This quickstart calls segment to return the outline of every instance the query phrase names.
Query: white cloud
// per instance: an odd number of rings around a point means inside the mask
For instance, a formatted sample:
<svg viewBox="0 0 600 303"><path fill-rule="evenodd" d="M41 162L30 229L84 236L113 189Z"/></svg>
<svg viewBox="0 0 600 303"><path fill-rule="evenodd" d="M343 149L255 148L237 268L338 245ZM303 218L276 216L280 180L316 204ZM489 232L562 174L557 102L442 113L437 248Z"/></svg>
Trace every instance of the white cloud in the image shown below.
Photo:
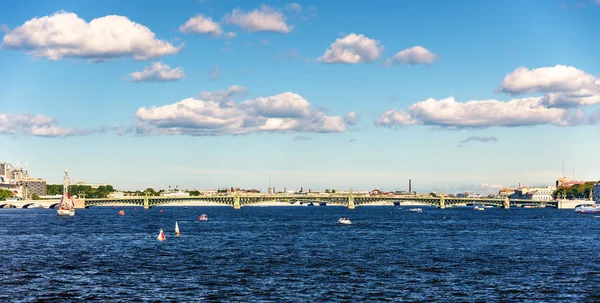
<svg viewBox="0 0 600 303"><path fill-rule="evenodd" d="M239 9L234 9L231 14L225 17L225 21L230 24L236 25L249 32L274 32L287 33L291 32L292 27L286 23L286 17L279 11L263 4L260 9L256 9L250 12L244 12Z"/></svg>
<svg viewBox="0 0 600 303"><path fill-rule="evenodd" d="M333 43L332 43L330 48L326 50L323 56L317 59L325 63L346 63L351 64L372 62L378 59L381 55L384 49L377 40L371 39L361 34L352 33L343 38L339 38Z"/></svg>
<svg viewBox="0 0 600 303"><path fill-rule="evenodd" d="M544 105L541 97L534 97L511 100L507 102L496 100L476 100L465 102L458 102L452 97L438 100L432 98L412 104L406 112L394 109L386 111L376 123L381 126L392 127L400 125L430 125L448 128L477 128L495 126L520 126L549 124L563 126L571 125L576 121L566 109L554 108L549 108Z"/></svg>
<svg viewBox="0 0 600 303"><path fill-rule="evenodd" d="M512 99L508 101L492 100L474 100L466 102L458 102L452 97L439 100L431 98L410 105L407 111L394 109L384 112L376 123L381 126L394 127L401 125L431 125L446 128L475 128L495 126L505 127L514 126L549 125L568 126L600 123L600 111L592 113L584 111L584 106L600 104L600 79L570 66L556 65L557 66L530 69L520 67L505 76L497 91L515 95L538 93L542 95Z"/></svg>
<svg viewBox="0 0 600 303"><path fill-rule="evenodd" d="M300 4L296 3L289 3L285 5L286 9L293 12L298 13L298 14L302 12L302 9Z"/></svg>
<svg viewBox="0 0 600 303"><path fill-rule="evenodd" d="M184 72L180 67L172 68L165 64L161 62L154 62L151 66L145 67L143 71L139 72L134 72L130 73L130 81L135 82L162 82L173 81L181 79L186 76Z"/></svg>
<svg viewBox="0 0 600 303"><path fill-rule="evenodd" d="M353 125L357 123L358 121L358 117L356 113L357 112L348 112L344 117L344 121L349 125Z"/></svg>
<svg viewBox="0 0 600 303"><path fill-rule="evenodd" d="M408 64L412 65L427 64L429 65L434 63L435 61L439 59L439 55L433 53L425 48L418 46L414 46L414 47L406 49L397 53L391 58L387 60L387 65L398 64Z"/></svg>
<svg viewBox="0 0 600 303"><path fill-rule="evenodd" d="M327 116L324 112L314 109L310 103L297 94L288 92L269 97L261 97L239 103L230 102L222 102L232 95L231 91L240 91L239 86L234 89L230 88L228 93L210 95L206 93L202 95L211 99L203 100L189 98L173 104L148 108L143 107L138 109L136 116L139 121L137 129L138 133L147 134L180 134L200 136L207 135L239 135L262 132L273 132L292 133L297 132L320 133L343 132L347 129L342 116Z"/></svg>
<svg viewBox="0 0 600 303"><path fill-rule="evenodd" d="M219 36L223 34L223 31L218 23L214 22L211 17L205 17L199 14L194 17L190 18L187 22L179 27L179 30L184 33L188 33L208 35L213 36Z"/></svg>
<svg viewBox="0 0 600 303"><path fill-rule="evenodd" d="M55 119L43 115L19 114L10 114L0 113L0 135L29 135L43 137L61 137L81 135L88 135L94 133L106 132L106 128L101 128L86 130L78 130L71 128L64 128L57 125Z"/></svg>
<svg viewBox="0 0 600 303"><path fill-rule="evenodd" d="M600 79L583 71L571 66L557 65L552 67L546 67L529 69L525 67L520 67L516 69L511 73L506 75L499 87L499 91L513 95L532 93L544 93L544 103L551 107L569 107L600 104Z"/></svg>
<svg viewBox="0 0 600 303"><path fill-rule="evenodd" d="M140 24L130 21L127 17L114 15L93 19L89 23L70 12L60 11L52 15L39 18L34 18L15 28L5 35L1 44L2 48L17 49L23 49L33 56L46 58L50 60L58 60L71 57L91 59L97 61L102 61L114 58L127 57L132 57L136 60L146 60L166 55L177 53L183 48L183 44L176 46L163 40L159 40L151 30Z"/></svg>
<svg viewBox="0 0 600 303"><path fill-rule="evenodd" d="M199 94L199 98L202 100L215 101L220 103L224 102L227 103L232 101L234 96L244 96L247 91L245 87L236 85L232 85L227 89L213 92L209 91L201 91Z"/></svg>

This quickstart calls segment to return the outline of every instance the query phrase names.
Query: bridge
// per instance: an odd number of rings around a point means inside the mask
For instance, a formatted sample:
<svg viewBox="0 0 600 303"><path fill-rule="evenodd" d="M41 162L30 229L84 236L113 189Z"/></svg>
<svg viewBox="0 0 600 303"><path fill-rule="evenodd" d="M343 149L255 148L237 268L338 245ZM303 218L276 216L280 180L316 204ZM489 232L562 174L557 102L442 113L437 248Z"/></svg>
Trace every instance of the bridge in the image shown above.
<svg viewBox="0 0 600 303"><path fill-rule="evenodd" d="M414 195L389 195L367 196L355 196L351 193L344 195L337 194L325 195L256 195L240 194L236 193L232 195L196 196L168 197L164 196L139 196L108 198L92 198L75 200L76 208L87 208L93 206L105 206L109 205L138 206L149 208L156 206L181 205L203 205L207 203L226 206L231 206L235 209L260 203L266 205L270 203L288 203L292 205L308 203L317 203L321 205L338 205L353 209L358 206L386 203L397 205L404 202L410 202L442 208L478 204L490 205L505 208L528 205L536 207L557 207L557 201L510 200L506 198L462 198L438 196ZM59 204L59 200L28 200L24 201L0 201L0 208L12 207L17 208L28 208L35 207L54 208Z"/></svg>

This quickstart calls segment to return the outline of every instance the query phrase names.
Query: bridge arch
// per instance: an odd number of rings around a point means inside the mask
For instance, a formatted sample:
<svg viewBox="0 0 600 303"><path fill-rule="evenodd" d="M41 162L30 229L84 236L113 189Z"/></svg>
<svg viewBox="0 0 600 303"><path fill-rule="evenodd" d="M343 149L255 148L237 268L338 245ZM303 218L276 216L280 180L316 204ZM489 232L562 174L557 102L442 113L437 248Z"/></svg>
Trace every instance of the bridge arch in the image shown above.
<svg viewBox="0 0 600 303"><path fill-rule="evenodd" d="M42 207L43 209L43 205L38 203L33 202L31 203L25 204L21 207L25 209L26 208L38 208Z"/></svg>
<svg viewBox="0 0 600 303"><path fill-rule="evenodd" d="M0 208L16 208L18 207L14 205L9 203L3 203L5 204L0 204Z"/></svg>

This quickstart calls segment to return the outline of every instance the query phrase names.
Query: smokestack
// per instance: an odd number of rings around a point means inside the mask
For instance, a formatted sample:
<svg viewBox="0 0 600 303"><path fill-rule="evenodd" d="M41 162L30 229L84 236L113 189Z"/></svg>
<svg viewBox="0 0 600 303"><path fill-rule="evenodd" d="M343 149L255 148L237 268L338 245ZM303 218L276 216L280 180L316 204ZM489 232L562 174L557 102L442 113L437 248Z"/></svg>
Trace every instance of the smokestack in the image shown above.
<svg viewBox="0 0 600 303"><path fill-rule="evenodd" d="M409 194L412 194L412 188L411 179L409 179L409 186L408 190Z"/></svg>

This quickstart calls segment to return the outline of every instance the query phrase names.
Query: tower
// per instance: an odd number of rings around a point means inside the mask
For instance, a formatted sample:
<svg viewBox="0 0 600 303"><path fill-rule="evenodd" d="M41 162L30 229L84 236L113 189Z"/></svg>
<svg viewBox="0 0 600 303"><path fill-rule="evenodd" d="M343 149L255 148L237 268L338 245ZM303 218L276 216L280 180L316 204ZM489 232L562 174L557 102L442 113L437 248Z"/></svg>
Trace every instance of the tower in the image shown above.
<svg viewBox="0 0 600 303"><path fill-rule="evenodd" d="M411 194L412 194L412 186L411 179L409 179L408 193Z"/></svg>

